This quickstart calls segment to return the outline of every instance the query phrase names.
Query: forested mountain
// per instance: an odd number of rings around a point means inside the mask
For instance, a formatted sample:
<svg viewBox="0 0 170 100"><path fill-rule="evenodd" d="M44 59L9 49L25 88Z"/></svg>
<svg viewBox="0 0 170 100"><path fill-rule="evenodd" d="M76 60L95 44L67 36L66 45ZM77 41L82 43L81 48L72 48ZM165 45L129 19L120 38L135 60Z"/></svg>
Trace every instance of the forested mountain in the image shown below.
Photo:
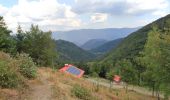
<svg viewBox="0 0 170 100"><path fill-rule="evenodd" d="M77 45L80 46L82 45L89 40L93 39L97 39L112 40L120 38L123 38L127 36L131 33L139 29L139 27L135 28L113 28L97 29L82 29L78 30L64 31L59 31L53 32L53 38L57 40L60 39L72 42Z"/></svg>
<svg viewBox="0 0 170 100"><path fill-rule="evenodd" d="M159 100L160 100L159 95L160 92L164 94L164 97L168 100L168 95L170 95L170 43L170 14L153 22L147 25L135 32L131 34L127 37L119 44L117 48L115 48L102 59L99 65L99 62L94 63L93 66L93 71L91 72L95 71L98 75L102 77L106 77L111 80L113 73L121 76L122 81L126 82L126 84L134 84L142 86L146 86L152 89L153 91L153 95L156 91L158 99Z"/></svg>
<svg viewBox="0 0 170 100"><path fill-rule="evenodd" d="M147 25L135 32L134 32L125 38L117 48L113 49L111 53L108 54L105 58L104 60L103 58L103 62L107 61L107 62L111 61L115 61L121 59L126 59L124 58L132 59L136 56L138 56L141 51L143 51L145 44L148 38L148 33L152 30L154 26L158 28L158 29L163 31L166 30L166 27L170 27L169 25L170 21L170 15L166 15L168 16L159 19ZM162 34L161 32L160 34Z"/></svg>
<svg viewBox="0 0 170 100"><path fill-rule="evenodd" d="M84 61L88 61L94 58L95 57L94 54L93 54L89 52L84 50L73 43L63 40L56 40L56 49L59 55L58 60L63 61L69 62L71 61L75 62Z"/></svg>
<svg viewBox="0 0 170 100"><path fill-rule="evenodd" d="M107 40L101 39L93 39L91 40L90 40L83 44L81 47L82 48L85 50L90 50L100 46L107 42Z"/></svg>
<svg viewBox="0 0 170 100"><path fill-rule="evenodd" d="M123 38L121 38L119 39L114 40L104 43L104 44L90 50L92 52L96 54L104 54L109 51L116 47L122 40L123 42Z"/></svg>

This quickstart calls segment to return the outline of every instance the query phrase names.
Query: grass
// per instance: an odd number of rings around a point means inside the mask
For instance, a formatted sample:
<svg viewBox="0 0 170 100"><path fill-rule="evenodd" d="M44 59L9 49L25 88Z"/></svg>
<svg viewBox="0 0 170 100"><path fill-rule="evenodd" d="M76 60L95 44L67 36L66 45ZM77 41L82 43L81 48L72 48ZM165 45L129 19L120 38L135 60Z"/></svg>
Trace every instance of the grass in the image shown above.
<svg viewBox="0 0 170 100"><path fill-rule="evenodd" d="M90 94L87 95L90 95L92 99L90 100L129 100L155 100L157 99L149 96L148 96L137 93L133 91L129 91L128 94L126 93L124 89L115 90L115 89L110 90L109 88L100 85L98 86L95 84L91 83L85 79L83 78L77 78L71 75L63 73L56 71L55 72L50 69L46 70L45 68L44 71L50 73L50 76L48 80L53 84L52 91L53 89L53 97L58 100L76 100L79 98L72 94L74 93L73 92L72 90L75 86L80 86L84 88L89 91ZM99 88L97 92L96 89L96 88Z"/></svg>
<svg viewBox="0 0 170 100"><path fill-rule="evenodd" d="M128 91L128 93L126 93L124 89L111 89L111 90L108 88L100 85L97 87L97 85L90 82L83 78L77 78L68 74L63 73L56 71L53 70L49 68L40 68L37 70L41 73L38 74L45 73L48 75L48 80L47 78L48 83L51 87L52 97L53 98L52 100L88 100L156 100L156 98L155 98L137 93L133 91ZM6 91L4 96L4 92L1 91L3 89L0 89L0 94L0 98L4 98L0 100L13 100L13 98L11 99L7 98L7 99L4 97L10 97L11 95L8 91L7 93ZM38 80L39 80L38 78L34 80L34 84L39 84ZM8 90L11 91L16 91L13 93L18 93L18 90ZM79 86L81 86L77 89L77 87L75 90L75 86ZM77 96L77 91L81 92L81 94L78 93L78 95ZM17 97L19 94L18 95L14 95L13 97ZM94 90L96 89L96 86L98 89L98 91ZM90 98L86 99L87 95ZM23 100L21 99L15 99L18 100ZM24 93L20 95L25 95ZM83 99L82 96L82 95L83 94L83 95ZM33 84L32 82L31 84ZM82 89L83 87L83 91ZM76 94L75 92L76 90ZM87 92L88 90L88 94Z"/></svg>

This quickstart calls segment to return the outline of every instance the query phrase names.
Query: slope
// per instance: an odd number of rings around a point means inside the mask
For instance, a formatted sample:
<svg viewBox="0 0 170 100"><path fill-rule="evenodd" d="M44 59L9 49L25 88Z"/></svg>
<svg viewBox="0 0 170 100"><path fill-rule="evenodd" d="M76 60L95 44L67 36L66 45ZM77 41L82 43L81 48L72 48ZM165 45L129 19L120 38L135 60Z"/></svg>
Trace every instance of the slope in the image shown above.
<svg viewBox="0 0 170 100"><path fill-rule="evenodd" d="M122 41L123 41L123 38L118 39L114 40L104 43L103 45L102 45L92 49L90 51L96 54L106 54L104 53L108 52L114 48Z"/></svg>
<svg viewBox="0 0 170 100"><path fill-rule="evenodd" d="M92 39L88 41L81 46L81 48L83 48L85 50L90 50L102 45L107 42L107 40L101 39Z"/></svg>
<svg viewBox="0 0 170 100"><path fill-rule="evenodd" d="M156 100L156 98L138 93L129 90L128 94L126 93L124 89L110 89L106 86L101 85L99 86L95 83L97 82L90 82L84 78L82 78L78 79L68 74L61 73L57 71L55 71L49 68L40 68L42 67L38 68L38 76L37 78L33 80L29 80L27 83L28 85L26 90L8 89L1 89L0 87L0 100L124 100L128 99L133 100Z"/></svg>
<svg viewBox="0 0 170 100"><path fill-rule="evenodd" d="M71 61L75 62L82 61L87 61L93 59L95 56L91 53L87 51L86 51L72 43L67 41L61 40L57 40L56 43L56 49L59 54L59 57L58 57L60 61Z"/></svg>
<svg viewBox="0 0 170 100"><path fill-rule="evenodd" d="M147 25L135 32L134 32L128 36L119 44L117 48L114 49L106 55L105 55L104 59L101 60L101 62L115 62L117 60L128 58L128 59L132 59L136 56L140 54L139 53L144 49L145 42L146 44L147 36L148 32L152 30L153 26L157 26L159 28L157 29L163 30L167 27L170 27L170 14L153 22Z"/></svg>

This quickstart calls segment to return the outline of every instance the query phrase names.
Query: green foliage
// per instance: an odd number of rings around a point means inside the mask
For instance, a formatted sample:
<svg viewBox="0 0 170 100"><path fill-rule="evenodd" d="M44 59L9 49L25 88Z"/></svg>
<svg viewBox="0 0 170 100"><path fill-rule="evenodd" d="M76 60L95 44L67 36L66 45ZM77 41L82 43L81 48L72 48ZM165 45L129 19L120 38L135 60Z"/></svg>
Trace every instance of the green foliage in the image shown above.
<svg viewBox="0 0 170 100"><path fill-rule="evenodd" d="M116 66L111 68L116 71L115 72L120 74L122 78L122 80L129 83L141 85L145 85L153 89L154 92L154 90L163 92L166 95L170 95L167 88L170 84L170 73L169 75L170 67L170 15L166 15L168 16L163 17L152 23L145 26L139 30L133 33L124 39L117 48L114 49L105 56L100 62L102 64L110 63L110 65L112 64Z"/></svg>
<svg viewBox="0 0 170 100"><path fill-rule="evenodd" d="M54 40L51 37L51 32L44 32L39 29L38 26L36 26L32 25L29 31L25 32L22 31L20 27L18 27L18 33L16 37L17 43L17 48L18 52L24 52L30 55L37 64L43 66L52 66L53 63L56 57L55 44Z"/></svg>
<svg viewBox="0 0 170 100"><path fill-rule="evenodd" d="M22 75L27 78L35 78L37 73L37 68L31 57L28 56L28 54L20 54L18 55L17 56L17 60L19 61L18 65L19 63L19 70Z"/></svg>
<svg viewBox="0 0 170 100"><path fill-rule="evenodd" d="M59 54L59 56L57 60L61 61L70 62L68 61L75 62L88 61L94 59L95 57L95 55L87 51L86 51L72 43L67 41L61 40L57 40L56 43L56 49Z"/></svg>
<svg viewBox="0 0 170 100"><path fill-rule="evenodd" d="M96 72L92 72L91 75L93 77L99 77L97 73Z"/></svg>
<svg viewBox="0 0 170 100"><path fill-rule="evenodd" d="M134 68L133 64L128 60L125 59L123 60L119 62L118 62L120 73L120 74L122 81L126 82L127 83L135 83L136 81L136 70Z"/></svg>
<svg viewBox="0 0 170 100"><path fill-rule="evenodd" d="M113 81L114 72L112 71L110 71L106 73L106 78L111 81Z"/></svg>
<svg viewBox="0 0 170 100"><path fill-rule="evenodd" d="M100 55L104 54L108 52L114 48L116 48L117 45L120 44L123 39L124 38L120 38L120 39L113 40L105 43L102 45L92 49L90 51L98 55Z"/></svg>
<svg viewBox="0 0 170 100"><path fill-rule="evenodd" d="M168 22L169 24L170 15L168 15L152 23L147 25L135 32L134 32L125 38L117 47L118 48L113 49L112 51L105 55L104 59L101 60L102 63L110 62L112 63L122 59L135 59L133 58L139 56L141 51L143 51L145 43L146 43L148 35L148 33L152 30L153 26L158 26L158 29L164 30L166 29L164 28L169 29Z"/></svg>
<svg viewBox="0 0 170 100"><path fill-rule="evenodd" d="M17 58L13 58L9 56L11 55L1 52L0 53L0 87L5 88L13 88L20 87L24 86L25 82L25 78L32 78L36 77L36 67L31 58L26 54L19 54L18 53Z"/></svg>
<svg viewBox="0 0 170 100"><path fill-rule="evenodd" d="M91 97L90 91L83 87L79 85L74 85L71 91L73 94L75 96L80 99L85 100L91 100L92 96Z"/></svg>
<svg viewBox="0 0 170 100"><path fill-rule="evenodd" d="M20 83L21 83L23 82L22 75L20 75L20 73L18 71L17 61L11 57L10 56L10 55L3 52L0 52L0 87L5 88L11 88L18 87Z"/></svg>
<svg viewBox="0 0 170 100"><path fill-rule="evenodd" d="M8 66L8 63L4 61L0 61L0 87L5 88L9 88L18 87L20 81L19 77L18 77L16 72L9 67L11 66Z"/></svg>
<svg viewBox="0 0 170 100"><path fill-rule="evenodd" d="M24 50L24 45L26 45L24 42L24 38L25 40L26 36L22 29L20 25L19 25L17 29L17 33L19 34L16 34L16 49L18 53L20 53L24 52L25 48Z"/></svg>
<svg viewBox="0 0 170 100"><path fill-rule="evenodd" d="M145 67L146 65L146 71L144 73L145 77L147 77L147 82L146 82L148 85L149 86L156 89L156 91L158 91L162 90L165 94L165 95L169 95L167 88L170 84L169 85L170 80L170 78L169 80L170 75L168 70L170 69L169 65L170 65L169 61L170 61L169 57L170 55L170 48L169 50L170 42L170 34L166 34L167 31L164 31L158 30L155 26L152 31L148 33L148 39L146 45L145 43L145 48L143 52L143 57L141 58L141 62L142 60Z"/></svg>
<svg viewBox="0 0 170 100"><path fill-rule="evenodd" d="M2 51L10 53L15 53L15 42L13 38L11 37L13 36L10 36L11 31L7 29L6 25L3 19L4 18L0 16L0 51Z"/></svg>
<svg viewBox="0 0 170 100"><path fill-rule="evenodd" d="M79 62L74 64L76 65L76 66L81 69L84 70L86 75L90 74L90 68L88 64L84 62Z"/></svg>

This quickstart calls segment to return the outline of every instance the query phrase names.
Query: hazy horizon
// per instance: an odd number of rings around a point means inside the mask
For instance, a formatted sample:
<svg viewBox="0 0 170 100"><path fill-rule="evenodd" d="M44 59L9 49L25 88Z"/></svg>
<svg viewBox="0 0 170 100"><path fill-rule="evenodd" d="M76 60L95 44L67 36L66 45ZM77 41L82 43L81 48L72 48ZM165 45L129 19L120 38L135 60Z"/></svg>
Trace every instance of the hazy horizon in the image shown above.
<svg viewBox="0 0 170 100"><path fill-rule="evenodd" d="M56 31L64 31L82 29L92 29L115 28L120 28L127 27L132 28L140 26L143 26L157 19L166 15L170 12L170 1L168 0L132 0L109 0L105 1L101 0L0 0L0 16L3 16L8 27L11 30L15 33L16 31L16 27L17 27L19 23L24 30L28 30L29 29L31 24L39 25L40 28L44 31L49 31L47 30Z"/></svg>

